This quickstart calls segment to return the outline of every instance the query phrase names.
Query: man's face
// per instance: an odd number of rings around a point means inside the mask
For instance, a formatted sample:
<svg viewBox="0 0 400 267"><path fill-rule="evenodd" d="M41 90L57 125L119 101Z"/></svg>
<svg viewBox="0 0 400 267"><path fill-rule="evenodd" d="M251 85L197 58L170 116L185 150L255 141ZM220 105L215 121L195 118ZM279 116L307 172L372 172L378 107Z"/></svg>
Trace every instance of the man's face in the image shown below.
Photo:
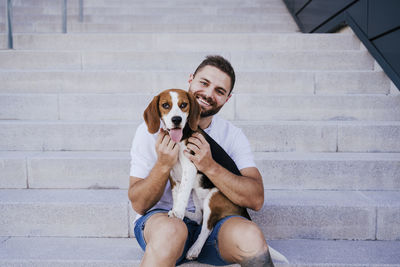
<svg viewBox="0 0 400 267"><path fill-rule="evenodd" d="M223 106L227 102L231 95L229 94L231 86L231 80L229 76L225 73L217 68L212 66L206 66L198 71L195 76L191 75L189 81L189 91L193 93L201 107L201 117L206 117L211 116L217 113Z"/></svg>

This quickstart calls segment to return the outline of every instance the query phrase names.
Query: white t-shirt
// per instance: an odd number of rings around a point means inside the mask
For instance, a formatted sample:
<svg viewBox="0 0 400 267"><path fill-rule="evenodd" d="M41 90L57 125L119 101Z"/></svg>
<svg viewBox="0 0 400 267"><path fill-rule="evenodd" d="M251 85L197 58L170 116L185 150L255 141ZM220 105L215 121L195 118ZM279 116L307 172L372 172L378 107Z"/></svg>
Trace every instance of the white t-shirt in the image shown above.
<svg viewBox="0 0 400 267"><path fill-rule="evenodd" d="M256 167L250 145L250 144L247 138L243 133L241 129L235 126L230 122L214 114L211 125L204 131L209 135L223 148L236 164L239 170L249 167ZM131 161L130 176L141 178L146 178L157 161L157 156L155 148L155 145L158 133L154 134L150 134L147 129L147 125L143 122L137 129L132 145L131 152ZM159 208L169 210L172 208L172 195L170 183L168 182L163 195L159 202L151 209ZM190 211L194 211L194 205L191 196L189 202L187 209Z"/></svg>

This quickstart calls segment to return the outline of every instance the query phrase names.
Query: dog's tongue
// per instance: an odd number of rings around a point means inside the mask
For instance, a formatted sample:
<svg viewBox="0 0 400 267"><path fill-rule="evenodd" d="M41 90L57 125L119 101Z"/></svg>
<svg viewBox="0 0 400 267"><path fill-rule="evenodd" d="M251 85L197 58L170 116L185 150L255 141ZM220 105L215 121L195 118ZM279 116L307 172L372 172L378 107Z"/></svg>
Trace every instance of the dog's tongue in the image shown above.
<svg viewBox="0 0 400 267"><path fill-rule="evenodd" d="M176 129L171 129L169 132L169 134L171 138L174 142L179 143L183 135L183 133L182 129L178 129L180 128Z"/></svg>

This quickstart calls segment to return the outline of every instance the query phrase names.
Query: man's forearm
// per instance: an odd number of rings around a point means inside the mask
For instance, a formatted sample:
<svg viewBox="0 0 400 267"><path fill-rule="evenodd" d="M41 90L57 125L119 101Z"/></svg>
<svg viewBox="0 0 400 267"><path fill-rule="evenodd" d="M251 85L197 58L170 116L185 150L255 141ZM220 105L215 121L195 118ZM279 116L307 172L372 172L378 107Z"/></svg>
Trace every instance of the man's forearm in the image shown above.
<svg viewBox="0 0 400 267"><path fill-rule="evenodd" d="M129 197L132 203L133 209L140 214L144 214L148 210L154 206L161 198L163 194L168 180L170 169L160 165L156 163L156 164L151 171L147 177L136 182L130 186L129 191Z"/></svg>
<svg viewBox="0 0 400 267"><path fill-rule="evenodd" d="M238 176L232 173L217 163L216 162L204 171L203 171L207 176L219 190L233 202L237 205L255 210L259 210L262 206L264 201L264 191L261 176L256 168L247 168L242 171L244 171L243 176ZM250 175L246 176L246 174L251 174L251 178Z"/></svg>

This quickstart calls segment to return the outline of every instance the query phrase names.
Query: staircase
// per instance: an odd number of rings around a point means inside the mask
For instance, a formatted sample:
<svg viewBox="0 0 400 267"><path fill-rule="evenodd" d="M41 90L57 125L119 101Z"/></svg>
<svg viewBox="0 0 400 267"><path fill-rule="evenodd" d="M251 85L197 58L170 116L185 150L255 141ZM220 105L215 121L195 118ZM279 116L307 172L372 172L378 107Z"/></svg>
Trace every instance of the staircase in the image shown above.
<svg viewBox="0 0 400 267"><path fill-rule="evenodd" d="M187 88L189 75L207 54L221 54L230 60L237 73L237 81L232 98L221 111L221 115L242 128L252 144L258 166L263 175L265 190L265 204L260 212L250 214L263 230L270 245L284 254L290 261L289 265L277 262L275 266L375 266L400 267L400 94L351 31L335 34L300 34L281 0L221 0L215 1L163 0L84 0L84 22L78 20L78 1L68 1L68 34L61 34L61 1L47 0L30 1L14 0L14 50L6 50L6 33L0 35L0 101L0 266L138 266L143 253L132 236L132 221L135 216L127 197L131 142L144 110L154 94L166 88ZM0 31L5 32L5 19L1 11ZM183 266L204 266L195 262ZM5 10L2 0L0 10Z"/></svg>

